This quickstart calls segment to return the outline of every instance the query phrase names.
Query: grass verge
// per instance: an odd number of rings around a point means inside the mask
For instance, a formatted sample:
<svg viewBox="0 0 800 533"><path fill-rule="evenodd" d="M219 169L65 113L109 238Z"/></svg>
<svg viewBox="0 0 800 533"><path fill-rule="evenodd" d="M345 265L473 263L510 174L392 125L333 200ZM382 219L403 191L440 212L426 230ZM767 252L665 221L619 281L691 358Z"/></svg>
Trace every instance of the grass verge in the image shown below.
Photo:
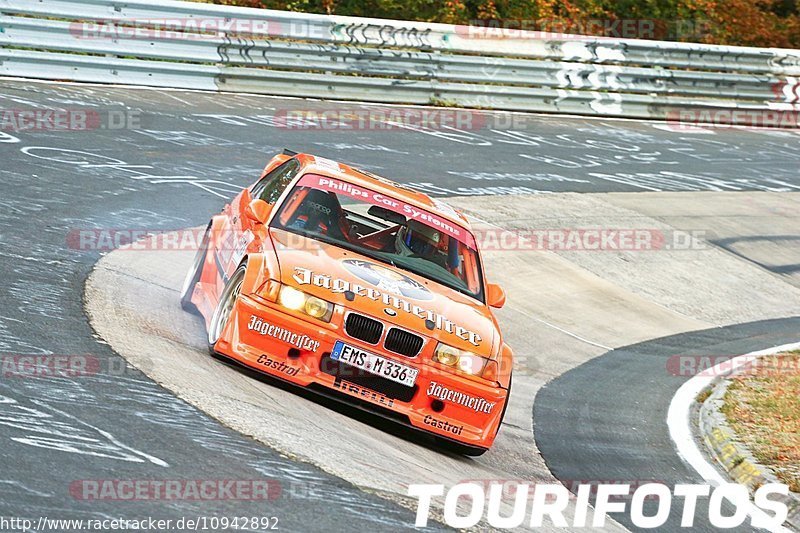
<svg viewBox="0 0 800 533"><path fill-rule="evenodd" d="M780 480L789 486L793 492L800 492L800 351L760 358L758 362L741 375L733 377L725 395L722 411L731 427L745 446L750 450L759 463L772 469Z"/></svg>

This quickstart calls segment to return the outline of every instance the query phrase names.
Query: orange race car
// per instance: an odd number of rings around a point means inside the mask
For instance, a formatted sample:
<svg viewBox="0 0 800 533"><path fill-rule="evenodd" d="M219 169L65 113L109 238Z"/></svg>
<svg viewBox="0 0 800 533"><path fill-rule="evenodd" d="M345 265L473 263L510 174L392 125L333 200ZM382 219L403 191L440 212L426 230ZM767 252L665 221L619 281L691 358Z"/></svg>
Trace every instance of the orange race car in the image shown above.
<svg viewBox="0 0 800 533"><path fill-rule="evenodd" d="M270 160L258 182L243 191L210 222L182 291L182 304L185 310L198 311L205 319L211 352L308 389L371 411L434 435L443 447L468 455L481 455L492 445L502 422L511 385L512 350L504 343L492 308L502 307L506 296L499 286L486 283L476 240L465 218L446 204L382 178L333 161L288 150Z"/></svg>

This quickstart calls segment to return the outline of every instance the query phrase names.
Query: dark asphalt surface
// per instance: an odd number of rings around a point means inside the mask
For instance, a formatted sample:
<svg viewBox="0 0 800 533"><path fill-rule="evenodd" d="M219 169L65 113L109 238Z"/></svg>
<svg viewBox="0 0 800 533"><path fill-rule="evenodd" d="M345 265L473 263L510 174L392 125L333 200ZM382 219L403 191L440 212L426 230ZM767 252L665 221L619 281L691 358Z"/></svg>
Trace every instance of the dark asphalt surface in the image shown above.
<svg viewBox="0 0 800 533"><path fill-rule="evenodd" d="M703 479L680 459L673 446L666 421L668 408L674 394L688 378L674 375L668 366L670 356L734 356L795 342L800 338L800 317L790 319L765 321L680 334L617 349L592 360L560 376L539 391L533 409L534 431L537 444L549 468L557 478L569 486L571 480L589 480L635 484L659 482L672 486L678 483L704 483ZM708 524L707 501L698 504L694 531L719 531ZM680 527L681 505L673 506L670 521L658 531L686 531ZM636 531L626 514L610 515L632 530Z"/></svg>
<svg viewBox="0 0 800 533"><path fill-rule="evenodd" d="M69 245L69 232L81 229L172 229L200 225L242 187L252 182L268 159L284 146L352 163L437 195L572 191L579 192L662 190L800 190L796 167L800 136L787 132L721 131L715 134L663 130L646 123L531 116L509 127L506 119L477 120L475 130L459 131L447 128L341 129L331 124L286 128L276 118L302 110L362 111L361 105L201 93L156 91L0 80L0 270L4 277L0 300L0 353L6 358L28 354L88 355L99 360L100 372L88 377L52 379L0 375L0 516L107 518L149 515L164 518L216 515L278 516L283 531L340 529L394 530L414 524L412 514L309 466L293 462L229 430L170 395L135 370L130 369L91 331L82 308L83 283L100 253ZM282 482L282 496L273 502L214 501L83 501L70 494L70 485L77 480L120 479L261 479L267 477ZM103 127L80 131L42 129L15 131L13 122L20 112L39 109L95 113ZM567 465L583 478L590 477L595 462L580 460ZM546 412L538 422L547 436ZM553 469L563 476L562 464L554 460ZM554 452L545 439L548 460ZM565 428L563 420L550 429ZM127 127L109 127L112 121Z"/></svg>
<svg viewBox="0 0 800 533"><path fill-rule="evenodd" d="M213 192L232 191L254 179L275 148L246 140L247 148L222 147L221 152L151 140L135 132L60 132L0 134L0 213L0 270L4 277L0 295L0 437L0 517L68 519L171 519L207 517L277 517L280 531L397 531L413 527L414 513L361 490L310 465L295 462L227 428L164 390L126 363L93 334L82 308L83 282L99 256L98 252L75 249L66 240L70 230L85 228L152 229L194 226L222 207L223 200ZM75 485L87 480L273 480L280 484L280 497L270 501L85 500ZM15 374L19 355L57 354L89 358L92 375L67 378L27 378ZM8 101L17 97L44 103L50 98L73 98L51 87L3 82L0 88L0 100L16 109L31 107ZM123 158L136 165L148 163L153 167L108 166L107 158ZM193 181L213 180L214 190L186 184L187 174ZM184 126L174 115L158 127L166 130ZM99 97L81 97L83 107L101 101ZM30 147L56 148L26 151Z"/></svg>

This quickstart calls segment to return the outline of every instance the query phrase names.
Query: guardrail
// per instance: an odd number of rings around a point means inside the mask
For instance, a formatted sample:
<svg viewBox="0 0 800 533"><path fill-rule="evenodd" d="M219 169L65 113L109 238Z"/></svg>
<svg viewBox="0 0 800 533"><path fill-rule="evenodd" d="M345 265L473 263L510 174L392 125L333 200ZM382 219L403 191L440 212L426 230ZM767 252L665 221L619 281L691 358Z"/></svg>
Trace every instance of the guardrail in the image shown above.
<svg viewBox="0 0 800 533"><path fill-rule="evenodd" d="M43 79L114 83L397 103L445 103L469 107L665 119L687 112L725 122L751 124L757 115L766 125L765 112L773 112L774 119L800 109L800 51L568 36L556 39L529 32L517 32L512 38L488 38L485 29L449 25L329 16L160 0L0 0L0 74Z"/></svg>

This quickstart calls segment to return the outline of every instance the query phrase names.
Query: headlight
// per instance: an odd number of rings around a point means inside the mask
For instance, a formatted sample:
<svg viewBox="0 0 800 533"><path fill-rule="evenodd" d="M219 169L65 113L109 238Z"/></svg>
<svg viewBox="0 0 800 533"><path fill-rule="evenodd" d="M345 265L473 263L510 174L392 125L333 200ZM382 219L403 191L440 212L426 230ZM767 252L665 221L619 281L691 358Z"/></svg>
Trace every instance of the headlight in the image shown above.
<svg viewBox="0 0 800 533"><path fill-rule="evenodd" d="M282 306L290 310L302 312L312 317L326 322L330 321L333 311L333 304L289 286L283 285L280 291L278 301Z"/></svg>
<svg viewBox="0 0 800 533"><path fill-rule="evenodd" d="M481 376L489 360L489 359L479 356L471 352L458 349L443 343L439 343L434 353L433 360L445 365L453 368L470 375Z"/></svg>
<svg viewBox="0 0 800 533"><path fill-rule="evenodd" d="M306 297L304 293L290 286L283 286L280 293L279 300L280 304L288 309L296 311L302 309L306 301Z"/></svg>
<svg viewBox="0 0 800 533"><path fill-rule="evenodd" d="M330 307L329 303L319 298L312 296L307 296L304 307L305 312L309 315L316 318L323 318L327 314Z"/></svg>

